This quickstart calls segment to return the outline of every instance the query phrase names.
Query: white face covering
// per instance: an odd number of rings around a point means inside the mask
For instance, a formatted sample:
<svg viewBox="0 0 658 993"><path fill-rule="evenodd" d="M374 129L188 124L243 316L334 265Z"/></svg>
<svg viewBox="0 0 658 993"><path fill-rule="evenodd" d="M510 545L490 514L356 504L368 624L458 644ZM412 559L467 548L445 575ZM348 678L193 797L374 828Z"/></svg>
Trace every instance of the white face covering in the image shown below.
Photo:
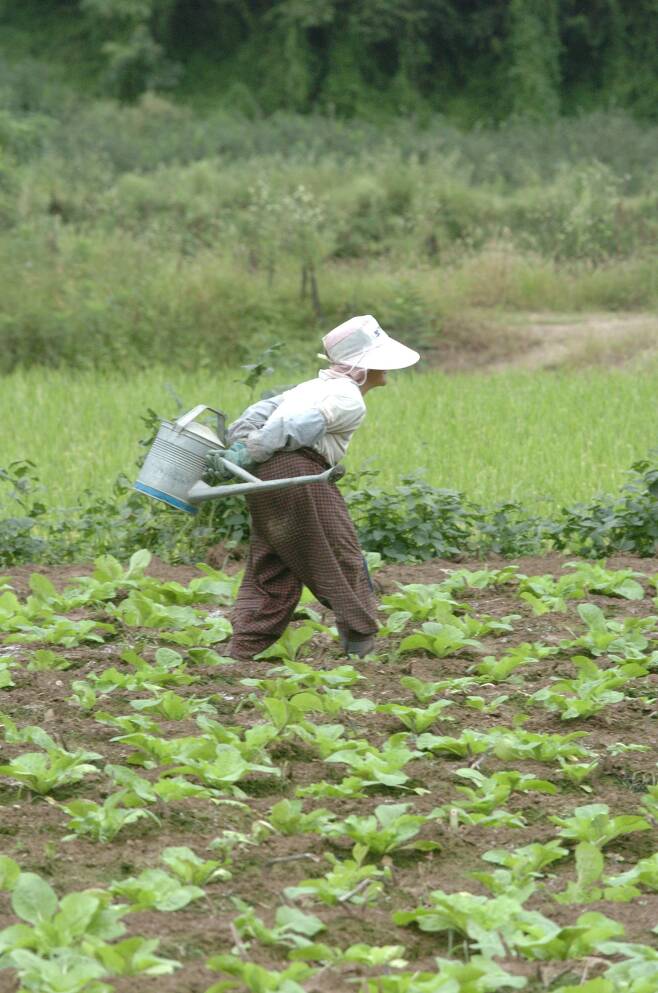
<svg viewBox="0 0 658 993"><path fill-rule="evenodd" d="M355 367L344 363L334 363L328 369L320 371L320 378L330 378L334 379L341 378L349 378L359 386L362 386L366 381L368 373L367 369Z"/></svg>

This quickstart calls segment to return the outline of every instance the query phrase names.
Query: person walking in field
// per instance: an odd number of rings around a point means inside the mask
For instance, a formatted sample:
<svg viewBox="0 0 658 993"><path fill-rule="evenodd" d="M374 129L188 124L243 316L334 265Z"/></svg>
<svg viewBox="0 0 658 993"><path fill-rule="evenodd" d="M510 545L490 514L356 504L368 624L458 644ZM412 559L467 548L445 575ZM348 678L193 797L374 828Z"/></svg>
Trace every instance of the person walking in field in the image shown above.
<svg viewBox="0 0 658 993"><path fill-rule="evenodd" d="M291 620L305 584L319 602L333 610L343 651L362 657L372 651L377 628L376 601L358 539L344 499L334 483L324 482L247 496L251 519L251 536L245 572L232 614L233 635L226 653L237 660L251 660L280 637ZM321 339L327 355L318 356L331 364L316 377L278 395L252 404L229 426L227 449L205 456L215 478L226 479L231 475L221 461L221 456L264 480L320 473L339 462L366 413L364 397L371 389L386 385L386 371L408 367L419 361L419 354L386 334L372 315L352 317Z"/></svg>

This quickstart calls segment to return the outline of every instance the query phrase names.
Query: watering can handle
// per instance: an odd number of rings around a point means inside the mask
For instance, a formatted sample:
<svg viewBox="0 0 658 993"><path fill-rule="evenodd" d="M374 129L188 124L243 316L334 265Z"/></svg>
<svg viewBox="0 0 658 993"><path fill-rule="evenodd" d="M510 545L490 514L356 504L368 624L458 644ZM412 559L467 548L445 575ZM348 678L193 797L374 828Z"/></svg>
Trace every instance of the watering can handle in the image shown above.
<svg viewBox="0 0 658 993"><path fill-rule="evenodd" d="M328 469L321 473L284 479L276 479L263 481L253 476L240 467L233 465L225 460L226 467L231 468L235 475L247 480L243 483L231 484L212 487L200 480L194 484L187 494L188 501L194 505L219 496L234 496L257 492L287 488L302 484L314 484L322 482L333 482L342 477L345 471L344 466L338 465Z"/></svg>
<svg viewBox="0 0 658 993"><path fill-rule="evenodd" d="M218 419L218 425L220 428L219 434L222 435L225 421L225 414L209 405L199 404L184 414L175 421L173 425L174 430L180 432L199 416L204 411L208 410L216 414Z"/></svg>

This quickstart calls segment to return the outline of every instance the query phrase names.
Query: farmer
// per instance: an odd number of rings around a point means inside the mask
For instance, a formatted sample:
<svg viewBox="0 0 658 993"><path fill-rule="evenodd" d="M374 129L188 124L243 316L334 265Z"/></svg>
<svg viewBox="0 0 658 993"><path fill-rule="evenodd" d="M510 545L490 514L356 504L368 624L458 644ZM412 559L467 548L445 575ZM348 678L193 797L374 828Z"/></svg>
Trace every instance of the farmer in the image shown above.
<svg viewBox="0 0 658 993"><path fill-rule="evenodd" d="M325 482L248 496L252 527L246 570L232 614L233 634L226 653L237 660L250 660L278 639L289 624L305 584L320 603L333 609L343 651L362 657L373 650L377 625L376 602L357 536L344 499L334 483ZM369 314L349 319L321 339L327 354L318 356L331 364L314 378L271 398L252 404L229 428L227 449L206 455L215 478L233 478L221 461L222 457L266 480L320 473L342 460L352 436L366 415L364 396L373 388L386 385L386 371L408 367L418 361L419 354L389 336Z"/></svg>

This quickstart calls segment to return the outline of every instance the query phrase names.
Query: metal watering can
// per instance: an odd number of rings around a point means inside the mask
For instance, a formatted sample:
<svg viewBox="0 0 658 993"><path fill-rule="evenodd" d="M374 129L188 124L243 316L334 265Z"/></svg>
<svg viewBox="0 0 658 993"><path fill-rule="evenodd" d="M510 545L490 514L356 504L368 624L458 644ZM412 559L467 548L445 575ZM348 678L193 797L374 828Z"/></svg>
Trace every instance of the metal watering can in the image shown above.
<svg viewBox="0 0 658 993"><path fill-rule="evenodd" d="M226 448L226 414L207 405L198 405L174 421L163 421L134 485L134 489L191 515L198 512L198 504L217 497L240 495L338 479L344 474L343 466L335 466L322 473L268 481L263 481L226 459L222 460L226 468L245 482L211 487L201 479L208 468L204 457L208 451ZM217 431L194 421L207 409L217 416Z"/></svg>

